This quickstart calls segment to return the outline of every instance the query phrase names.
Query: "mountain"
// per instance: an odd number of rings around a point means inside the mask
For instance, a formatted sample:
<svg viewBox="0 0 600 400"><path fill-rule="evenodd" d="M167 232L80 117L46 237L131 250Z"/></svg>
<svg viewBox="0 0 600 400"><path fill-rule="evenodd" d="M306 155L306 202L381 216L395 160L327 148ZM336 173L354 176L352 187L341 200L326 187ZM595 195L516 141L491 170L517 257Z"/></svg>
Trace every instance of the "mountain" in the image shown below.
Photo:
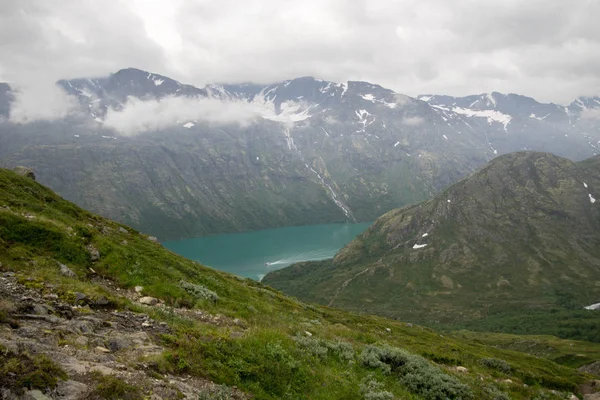
<svg viewBox="0 0 600 400"><path fill-rule="evenodd" d="M439 96L412 98L374 84L354 81L339 83L304 77L267 85L247 84L211 84L199 89L161 75L130 68L102 78L62 80L57 84L80 103L81 111L59 120L15 124L8 118L0 119L0 165L7 167L25 165L34 169L40 181L75 203L165 239L293 225L346 221L371 221L389 210L429 198L500 154L527 148L553 152L578 161L596 154L600 125L590 112L597 103L585 100L580 107L571 106L568 116L560 106L541 104L521 96L491 94L494 103ZM541 118L556 108L557 117Z"/></svg>
<svg viewBox="0 0 600 400"><path fill-rule="evenodd" d="M3 398L70 399L210 399L374 399L410 398L419 399L566 399L590 378L573 369L540 357L494 348L411 324L305 304L259 283L211 269L167 251L151 237L78 208L32 180L0 168L0 389ZM580 341L575 348L578 353L591 354L598 348ZM575 357L567 341L560 342L561 355Z"/></svg>
<svg viewBox="0 0 600 400"><path fill-rule="evenodd" d="M266 275L263 282L302 299L358 311L407 320L434 323L444 323L481 317L493 312L546 307L571 302L580 308L600 301L600 202L600 156L578 163L548 153L519 152L498 157L472 175L451 186L430 200L391 211L378 219L369 229L340 251L333 260L294 265Z"/></svg>

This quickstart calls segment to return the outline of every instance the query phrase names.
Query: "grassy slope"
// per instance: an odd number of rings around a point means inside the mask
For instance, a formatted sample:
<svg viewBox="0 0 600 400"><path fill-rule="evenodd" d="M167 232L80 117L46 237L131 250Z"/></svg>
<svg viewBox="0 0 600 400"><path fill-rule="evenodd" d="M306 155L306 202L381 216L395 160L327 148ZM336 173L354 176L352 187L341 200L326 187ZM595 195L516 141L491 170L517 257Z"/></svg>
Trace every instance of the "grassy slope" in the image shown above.
<svg viewBox="0 0 600 400"><path fill-rule="evenodd" d="M254 281L242 279L203 266L169 252L140 233L80 209L39 184L5 170L0 170L0 261L3 269L16 271L34 285L38 282L52 283L64 299L71 299L75 290L93 297L106 296L114 307L139 311L141 307L90 281L90 268L125 289L142 284L145 294L161 298L169 305L193 307L241 320L237 326L222 327L184 318L158 308L148 311L153 318L171 325L175 333L161 337L168 350L152 363L158 372L183 373L207 377L218 383L233 385L260 398L358 399L364 397L360 393L360 383L367 379L379 380L385 390L400 398L435 398L423 396L397 364L389 375L359 357L366 345L377 344L382 350L387 345L401 348L437 363L417 364L416 375L433 365L434 375L447 378L430 380L446 385L450 381L467 384L475 399L497 398L498 389L507 393L514 399L532 399L544 393L551 398L557 398L548 389L576 391L576 385L584 379L573 370L544 359L441 335L429 329L373 316L361 316L339 310L308 305ZM204 286L219 295L218 303L199 299L180 288L181 280ZM510 372L502 372L480 364L481 358L503 359L511 365ZM57 262L66 263L77 275L77 279L60 276ZM101 259L92 263L86 247L91 244L99 250ZM450 369L454 364L469 368L469 374L459 374ZM498 383L503 378L510 378L515 384ZM393 363L396 358L381 358L384 362ZM312 332L312 337L306 337L305 331Z"/></svg>
<svg viewBox="0 0 600 400"><path fill-rule="evenodd" d="M268 274L262 282L305 300L334 305L351 310L370 313L424 323L449 323L512 310L568 303L580 307L596 302L600 295L600 208L589 200L588 193L600 197L600 169L593 168L595 159L579 164L548 154L526 152L499 157L470 177L452 186L432 200L392 211L379 218L368 230L339 252L333 260L296 265ZM428 244L425 248L413 249L414 244Z"/></svg>

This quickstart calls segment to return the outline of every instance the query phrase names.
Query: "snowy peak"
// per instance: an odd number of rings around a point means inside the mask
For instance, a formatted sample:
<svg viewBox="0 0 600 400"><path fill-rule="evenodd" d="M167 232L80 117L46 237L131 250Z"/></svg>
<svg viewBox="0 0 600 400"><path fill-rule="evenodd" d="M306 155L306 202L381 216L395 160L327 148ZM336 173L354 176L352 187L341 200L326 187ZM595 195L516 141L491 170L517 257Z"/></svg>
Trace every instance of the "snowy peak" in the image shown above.
<svg viewBox="0 0 600 400"><path fill-rule="evenodd" d="M581 111L587 109L600 109L600 97L596 96L592 97L586 97L580 96L570 104L569 108L572 109Z"/></svg>

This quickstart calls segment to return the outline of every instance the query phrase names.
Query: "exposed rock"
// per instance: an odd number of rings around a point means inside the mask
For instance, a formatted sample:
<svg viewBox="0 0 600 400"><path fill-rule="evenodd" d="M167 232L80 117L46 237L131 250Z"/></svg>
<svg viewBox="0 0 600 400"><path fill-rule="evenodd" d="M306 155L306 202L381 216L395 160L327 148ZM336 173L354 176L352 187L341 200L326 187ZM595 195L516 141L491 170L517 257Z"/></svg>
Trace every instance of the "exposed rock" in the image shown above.
<svg viewBox="0 0 600 400"><path fill-rule="evenodd" d="M85 384L77 381L70 380L66 381L59 381L56 388L57 399L64 400L77 400L83 398L83 396L88 390L88 386Z"/></svg>
<svg viewBox="0 0 600 400"><path fill-rule="evenodd" d="M157 238L153 236L148 236L146 239L154 243L159 243L159 242L158 238Z"/></svg>
<svg viewBox="0 0 600 400"><path fill-rule="evenodd" d="M35 181L36 177L34 172L32 169L22 166L17 166L12 170L16 173L22 176L26 177Z"/></svg>
<svg viewBox="0 0 600 400"><path fill-rule="evenodd" d="M109 353L112 351L106 348L101 346L96 346L94 350L98 353Z"/></svg>
<svg viewBox="0 0 600 400"><path fill-rule="evenodd" d="M106 306L110 305L110 300L109 300L104 296L100 296L94 300L94 305L99 306Z"/></svg>
<svg viewBox="0 0 600 400"><path fill-rule="evenodd" d="M77 304L83 303L87 303L89 300L88 296L83 293L79 292L74 292L75 302Z"/></svg>
<svg viewBox="0 0 600 400"><path fill-rule="evenodd" d="M60 268L60 273L65 276L69 277L76 278L77 276L72 270L65 265L63 264L59 264Z"/></svg>
<svg viewBox="0 0 600 400"><path fill-rule="evenodd" d="M119 227L118 231L121 233L127 234L128 232L129 234L128 230L122 227Z"/></svg>
<svg viewBox="0 0 600 400"><path fill-rule="evenodd" d="M462 373L468 373L468 369L465 367L461 366L457 366L453 369L457 372Z"/></svg>
<svg viewBox="0 0 600 400"><path fill-rule="evenodd" d="M158 299L148 296L138 299L140 300L138 301L142 304L153 306L157 304L158 303Z"/></svg>
<svg viewBox="0 0 600 400"><path fill-rule="evenodd" d="M142 286L136 286L135 285L134 290L137 293L141 293L143 291L144 287Z"/></svg>
<svg viewBox="0 0 600 400"><path fill-rule="evenodd" d="M600 400L600 393L595 393L593 394L588 394L584 395L583 399L586 400Z"/></svg>
<svg viewBox="0 0 600 400"><path fill-rule="evenodd" d="M86 247L89 253L91 261L93 262L98 261L100 257L100 253L99 252L94 246L90 245L89 245Z"/></svg>
<svg viewBox="0 0 600 400"><path fill-rule="evenodd" d="M27 390L21 399L24 400L51 400L48 396L44 395L41 391L37 390Z"/></svg>

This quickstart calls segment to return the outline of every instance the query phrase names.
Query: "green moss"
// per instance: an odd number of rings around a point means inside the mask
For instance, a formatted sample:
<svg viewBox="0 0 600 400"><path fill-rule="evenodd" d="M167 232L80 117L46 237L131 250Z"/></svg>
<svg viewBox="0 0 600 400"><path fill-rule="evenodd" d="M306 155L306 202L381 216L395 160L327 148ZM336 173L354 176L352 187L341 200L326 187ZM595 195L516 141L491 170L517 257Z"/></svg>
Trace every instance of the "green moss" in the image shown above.
<svg viewBox="0 0 600 400"><path fill-rule="evenodd" d="M46 355L32 355L22 352L16 354L0 346L0 387L4 387L20 393L23 388L44 390L56 387L58 380L68 379L66 373L52 362Z"/></svg>
<svg viewBox="0 0 600 400"><path fill-rule="evenodd" d="M128 384L123 380L112 375L105 375L97 374L93 378L98 382L96 386L88 396L88 400L144 400L140 389L132 385Z"/></svg>

